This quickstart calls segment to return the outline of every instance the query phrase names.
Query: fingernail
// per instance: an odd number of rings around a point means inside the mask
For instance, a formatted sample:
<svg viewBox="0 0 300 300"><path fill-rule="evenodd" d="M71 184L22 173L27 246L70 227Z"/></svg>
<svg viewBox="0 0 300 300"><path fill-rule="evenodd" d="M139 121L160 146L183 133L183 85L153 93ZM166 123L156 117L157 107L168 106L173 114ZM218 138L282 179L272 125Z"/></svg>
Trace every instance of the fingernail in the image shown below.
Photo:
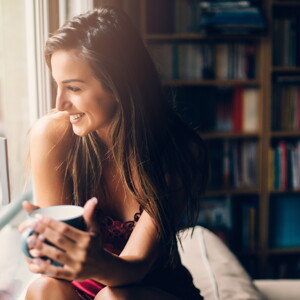
<svg viewBox="0 0 300 300"><path fill-rule="evenodd" d="M35 214L35 216L34 216L37 220L41 220L43 218L42 214Z"/></svg>
<svg viewBox="0 0 300 300"><path fill-rule="evenodd" d="M93 201L96 205L98 203L98 199L95 197L94 197L90 200Z"/></svg>
<svg viewBox="0 0 300 300"><path fill-rule="evenodd" d="M38 237L39 240L43 242L44 240L45 242L45 238L43 234L39 234Z"/></svg>
<svg viewBox="0 0 300 300"><path fill-rule="evenodd" d="M36 244L36 240L33 236L31 239L29 239L27 243L30 248L33 248Z"/></svg>
<svg viewBox="0 0 300 300"><path fill-rule="evenodd" d="M38 266L42 264L42 260L38 258L34 258L33 261L34 264L38 265Z"/></svg>

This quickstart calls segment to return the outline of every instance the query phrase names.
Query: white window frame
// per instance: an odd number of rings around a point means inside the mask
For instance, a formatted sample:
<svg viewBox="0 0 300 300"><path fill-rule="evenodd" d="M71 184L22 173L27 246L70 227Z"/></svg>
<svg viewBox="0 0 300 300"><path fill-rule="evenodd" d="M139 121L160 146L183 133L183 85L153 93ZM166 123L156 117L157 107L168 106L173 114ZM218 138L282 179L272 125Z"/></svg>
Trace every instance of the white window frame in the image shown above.
<svg viewBox="0 0 300 300"><path fill-rule="evenodd" d="M28 101L30 126L40 117L50 111L52 104L51 76L44 59L44 47L50 31L50 19L49 0L26 0L25 12L26 26L26 30L27 70ZM59 0L58 4L59 12L59 27L69 18L92 9L94 4L92 0ZM5 140L1 140L0 159L2 169L1 176L1 185L2 203L0 203L0 208L4 205L10 203L10 189L8 168L7 151Z"/></svg>

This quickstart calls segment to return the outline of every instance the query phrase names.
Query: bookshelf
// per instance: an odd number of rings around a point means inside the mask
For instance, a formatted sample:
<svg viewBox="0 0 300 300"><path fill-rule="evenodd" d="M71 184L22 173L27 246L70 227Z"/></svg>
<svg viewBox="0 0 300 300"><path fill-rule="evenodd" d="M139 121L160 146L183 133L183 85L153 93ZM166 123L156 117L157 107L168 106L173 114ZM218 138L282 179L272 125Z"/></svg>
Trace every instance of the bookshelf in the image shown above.
<svg viewBox="0 0 300 300"><path fill-rule="evenodd" d="M291 211L279 214L279 210L286 210L284 202L292 203L293 209L300 212L300 187L294 188L289 186L273 188L270 184L271 173L275 171L271 161L271 148L275 149L280 142L295 144L300 138L300 128L282 128L282 121L274 129L274 99L277 83L275 78L300 77L300 60L293 46L293 42L289 41L289 48L280 47L281 54L275 46L283 42L277 38L286 39L279 34L285 34L283 29L278 34L278 19L286 19L293 20L300 12L300 1L277 1L271 0L259 1L266 23L266 29L260 33L235 34L208 32L204 32L181 19L176 21L176 15L180 19L183 14L176 14L176 7L179 1L197 3L201 2L194 0L121 0L115 2L128 12L141 34L161 73L163 85L167 95L176 95L178 102L172 104L178 112L184 112L182 117L191 123L204 139L210 149L212 165L216 162L224 167L213 169L216 174L214 179L219 182L218 186L209 186L204 201L204 211L212 211L207 220L207 226L220 235L239 258L253 278L300 278L300 233L295 230L292 246L283 244L279 236L290 231L285 225L290 223L290 227L297 227L296 218L291 217L292 221L286 219ZM235 114L235 95L244 90L255 90L257 103L252 116L255 120L248 130L241 125L241 120L236 124L236 117L227 112L224 117L224 106L228 105ZM195 56L197 68L203 68L201 73L188 74L179 60L184 61L184 50L193 52L197 48L206 59ZM242 58L236 62L230 61L231 66L236 66L240 63L255 67L248 73L228 74L229 66L225 70L214 64L217 60L222 67L225 60L234 54ZM164 57L166 61L157 61L153 50L156 46L159 56ZM245 156L238 157L241 152L250 145L253 149L250 154L245 150ZM289 36L288 28L293 28L292 21L279 21L284 23ZM295 31L290 38L299 42L300 32ZM249 56L243 56L247 48L255 51ZM250 165L242 162L246 156L250 161ZM212 63L203 70L204 61ZM208 48L213 54L205 57ZM101 4L101 0L95 0L95 6ZM217 224L212 224L212 216L216 219ZM219 148L224 150L214 153L214 149ZM285 64L281 63L280 59L285 59ZM194 111L204 111L206 115ZM281 225L286 231L280 231ZM293 59L287 57L292 53ZM215 108L220 104L219 110ZM222 217L225 221L220 223ZM300 86L299 81L295 86Z"/></svg>

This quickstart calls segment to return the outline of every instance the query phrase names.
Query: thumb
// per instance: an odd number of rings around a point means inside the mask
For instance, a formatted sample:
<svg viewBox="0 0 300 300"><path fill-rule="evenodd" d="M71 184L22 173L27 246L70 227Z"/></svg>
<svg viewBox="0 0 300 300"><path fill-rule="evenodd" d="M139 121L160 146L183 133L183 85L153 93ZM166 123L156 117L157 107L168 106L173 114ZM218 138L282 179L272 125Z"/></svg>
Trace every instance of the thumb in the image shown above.
<svg viewBox="0 0 300 300"><path fill-rule="evenodd" d="M96 197L93 197L86 202L84 206L84 210L83 217L85 222L87 226L88 231L90 231L94 230L96 226L95 225L94 220L93 218L98 201Z"/></svg>
<svg viewBox="0 0 300 300"><path fill-rule="evenodd" d="M39 208L40 207L33 204L28 201L23 201L22 204L24 210L28 213L31 211Z"/></svg>

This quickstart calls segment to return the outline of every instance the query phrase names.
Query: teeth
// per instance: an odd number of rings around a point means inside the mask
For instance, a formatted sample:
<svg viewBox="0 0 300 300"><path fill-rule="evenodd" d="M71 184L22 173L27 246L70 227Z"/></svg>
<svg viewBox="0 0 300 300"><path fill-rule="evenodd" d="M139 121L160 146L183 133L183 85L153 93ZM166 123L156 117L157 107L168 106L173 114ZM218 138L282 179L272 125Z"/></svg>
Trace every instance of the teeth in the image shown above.
<svg viewBox="0 0 300 300"><path fill-rule="evenodd" d="M71 120L75 121L76 120L83 116L84 114L85 113L81 113L79 114L75 114L70 116Z"/></svg>

